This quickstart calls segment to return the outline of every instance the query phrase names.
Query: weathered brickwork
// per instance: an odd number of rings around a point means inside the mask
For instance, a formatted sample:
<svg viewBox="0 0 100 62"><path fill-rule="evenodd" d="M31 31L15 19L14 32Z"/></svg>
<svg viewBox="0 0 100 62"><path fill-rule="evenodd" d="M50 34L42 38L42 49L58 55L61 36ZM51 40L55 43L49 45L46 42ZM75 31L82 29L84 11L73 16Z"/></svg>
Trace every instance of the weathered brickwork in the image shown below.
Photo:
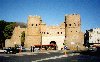
<svg viewBox="0 0 100 62"><path fill-rule="evenodd" d="M71 14L69 15L65 15L65 22L64 22L57 26L48 26L43 22L42 21L41 17L39 16L30 16L28 17L27 28L24 28L16 27L13 32L12 38L8 40L7 38L5 45L6 43L6 47L10 46L8 45L14 46L14 42L15 43L19 45L21 45L21 34L24 30L25 32L25 47L31 48L29 47L36 45L40 45L42 43L44 45L50 44L51 41L55 41L59 50L62 48L63 48L63 43L64 43L69 47L67 48L74 49L82 49L83 47L83 45L84 35L81 31L81 19L79 14ZM11 42L11 44L8 43Z"/></svg>
<svg viewBox="0 0 100 62"><path fill-rule="evenodd" d="M25 40L25 47L28 47L33 46L38 44L39 46L41 43L41 32L40 34L41 30L41 23L42 21L40 16L29 16L28 18L28 22L26 32L27 32Z"/></svg>
<svg viewBox="0 0 100 62"><path fill-rule="evenodd" d="M82 35L84 35L81 31L81 19L79 14L69 14L71 15L66 15L65 18L65 44L71 49L75 50L83 48L82 46L84 41L83 38L84 40L84 36Z"/></svg>

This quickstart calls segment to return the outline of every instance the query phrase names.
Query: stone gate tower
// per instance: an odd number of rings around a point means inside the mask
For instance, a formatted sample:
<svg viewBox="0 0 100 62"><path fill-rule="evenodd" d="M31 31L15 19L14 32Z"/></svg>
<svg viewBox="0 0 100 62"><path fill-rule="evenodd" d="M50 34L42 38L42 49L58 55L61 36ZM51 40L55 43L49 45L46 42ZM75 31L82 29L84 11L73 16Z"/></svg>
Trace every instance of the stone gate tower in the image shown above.
<svg viewBox="0 0 100 62"><path fill-rule="evenodd" d="M65 18L65 44L67 45L69 49L74 50L80 49L82 45L82 43L83 39L82 41L83 37L82 38L83 33L81 31L81 19L79 14L68 14L70 15L66 15Z"/></svg>
<svg viewBox="0 0 100 62"><path fill-rule="evenodd" d="M40 45L41 43L41 23L42 21L40 16L29 16L28 19L27 27L26 31L25 35L26 33L25 42L25 47L30 47L34 45Z"/></svg>

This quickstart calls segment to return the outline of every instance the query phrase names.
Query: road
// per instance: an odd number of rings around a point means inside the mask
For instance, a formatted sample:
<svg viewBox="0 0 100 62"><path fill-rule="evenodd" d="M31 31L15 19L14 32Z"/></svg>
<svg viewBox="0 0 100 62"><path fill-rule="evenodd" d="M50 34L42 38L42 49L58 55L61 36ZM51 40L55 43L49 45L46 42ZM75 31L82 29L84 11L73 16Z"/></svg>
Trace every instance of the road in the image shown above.
<svg viewBox="0 0 100 62"><path fill-rule="evenodd" d="M70 53L66 55L63 55L65 54L60 51L55 51L57 52L48 52L34 53L25 53L11 54L0 54L0 62L100 62L100 57L85 55L80 55L77 53Z"/></svg>

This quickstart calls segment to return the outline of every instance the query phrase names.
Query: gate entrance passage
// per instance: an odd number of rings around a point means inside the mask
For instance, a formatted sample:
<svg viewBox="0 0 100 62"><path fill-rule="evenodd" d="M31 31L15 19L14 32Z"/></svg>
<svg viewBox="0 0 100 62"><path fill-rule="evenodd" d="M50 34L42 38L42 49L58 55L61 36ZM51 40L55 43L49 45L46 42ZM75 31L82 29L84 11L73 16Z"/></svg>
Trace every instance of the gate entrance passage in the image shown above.
<svg viewBox="0 0 100 62"><path fill-rule="evenodd" d="M55 41L51 41L50 44L52 44L56 45L56 42Z"/></svg>
<svg viewBox="0 0 100 62"><path fill-rule="evenodd" d="M57 46L55 41L51 41L50 44L51 45L55 45L54 47L50 47L54 50L56 50L56 48Z"/></svg>

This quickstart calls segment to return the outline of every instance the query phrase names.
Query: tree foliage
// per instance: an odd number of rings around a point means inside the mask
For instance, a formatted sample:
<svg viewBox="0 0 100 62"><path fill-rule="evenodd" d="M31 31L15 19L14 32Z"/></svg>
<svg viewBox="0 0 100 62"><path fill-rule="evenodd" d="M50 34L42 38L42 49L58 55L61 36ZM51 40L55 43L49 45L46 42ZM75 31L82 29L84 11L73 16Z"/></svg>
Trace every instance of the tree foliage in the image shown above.
<svg viewBox="0 0 100 62"><path fill-rule="evenodd" d="M0 20L0 47L4 47L2 45L2 43L5 44L5 40L8 39L10 39L12 35L13 31L16 26L21 26L19 27L25 28L26 26L26 24L22 22L7 22L3 20ZM23 32L22 35L22 40L21 38L22 44L23 46L24 44L25 39L24 35L25 37L25 32Z"/></svg>
<svg viewBox="0 0 100 62"><path fill-rule="evenodd" d="M10 39L12 35L13 30L14 30L15 25L14 21L13 23L9 23L9 24L5 26L5 28L3 32L4 36L6 39Z"/></svg>
<svg viewBox="0 0 100 62"><path fill-rule="evenodd" d="M3 32L7 23L3 20L0 20L0 43L4 41L5 39Z"/></svg>
<svg viewBox="0 0 100 62"><path fill-rule="evenodd" d="M16 23L14 22L7 22L3 20L0 20L0 49L2 47L4 47L5 41L7 39L11 38L12 33L14 28L16 25ZM2 45L3 43L3 46Z"/></svg>
<svg viewBox="0 0 100 62"><path fill-rule="evenodd" d="M21 45L24 46L25 38L25 32L24 30L21 34Z"/></svg>

